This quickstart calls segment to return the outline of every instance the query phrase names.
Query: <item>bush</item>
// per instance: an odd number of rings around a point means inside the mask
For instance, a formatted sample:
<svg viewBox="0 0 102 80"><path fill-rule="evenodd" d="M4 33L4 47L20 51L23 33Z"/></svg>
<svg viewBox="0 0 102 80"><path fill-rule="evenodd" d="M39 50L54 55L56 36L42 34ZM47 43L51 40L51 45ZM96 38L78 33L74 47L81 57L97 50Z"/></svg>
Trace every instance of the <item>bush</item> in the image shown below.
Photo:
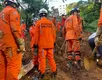
<svg viewBox="0 0 102 80"><path fill-rule="evenodd" d="M95 32L97 27L98 20L97 20L93 21L93 22L89 24L90 23L86 23L84 27L85 30L91 32Z"/></svg>

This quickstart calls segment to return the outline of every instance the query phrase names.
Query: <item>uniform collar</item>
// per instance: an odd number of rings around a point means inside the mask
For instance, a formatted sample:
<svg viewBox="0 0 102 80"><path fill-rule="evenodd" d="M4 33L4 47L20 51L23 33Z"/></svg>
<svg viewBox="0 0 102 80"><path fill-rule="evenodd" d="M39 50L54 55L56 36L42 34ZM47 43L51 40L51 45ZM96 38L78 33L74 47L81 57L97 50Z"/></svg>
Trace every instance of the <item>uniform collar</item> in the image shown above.
<svg viewBox="0 0 102 80"><path fill-rule="evenodd" d="M5 6L7 7L16 9L13 7L8 5L9 6Z"/></svg>
<svg viewBox="0 0 102 80"><path fill-rule="evenodd" d="M42 17L41 19L48 19L46 17Z"/></svg>

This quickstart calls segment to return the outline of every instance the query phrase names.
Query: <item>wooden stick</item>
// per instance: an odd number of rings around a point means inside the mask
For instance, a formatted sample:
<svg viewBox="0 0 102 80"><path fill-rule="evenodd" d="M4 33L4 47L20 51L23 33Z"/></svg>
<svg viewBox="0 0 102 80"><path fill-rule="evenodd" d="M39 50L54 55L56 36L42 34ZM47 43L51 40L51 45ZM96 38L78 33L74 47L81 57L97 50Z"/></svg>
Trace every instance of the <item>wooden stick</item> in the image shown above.
<svg viewBox="0 0 102 80"><path fill-rule="evenodd" d="M58 47L61 51L61 49L56 42L57 49Z"/></svg>
<svg viewBox="0 0 102 80"><path fill-rule="evenodd" d="M61 51L63 49L64 45L66 42L66 41L65 39L61 47Z"/></svg>
<svg viewBox="0 0 102 80"><path fill-rule="evenodd" d="M24 76L34 67L33 62L34 61L31 61L27 64L22 66L21 70L19 74L18 79L20 79Z"/></svg>

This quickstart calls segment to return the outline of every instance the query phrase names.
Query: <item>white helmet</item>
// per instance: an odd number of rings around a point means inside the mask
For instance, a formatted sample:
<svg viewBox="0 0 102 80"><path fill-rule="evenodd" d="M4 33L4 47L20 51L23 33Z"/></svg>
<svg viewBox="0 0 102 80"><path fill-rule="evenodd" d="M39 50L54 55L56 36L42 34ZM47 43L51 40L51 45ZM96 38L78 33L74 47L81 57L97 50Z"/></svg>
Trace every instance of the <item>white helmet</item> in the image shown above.
<svg viewBox="0 0 102 80"><path fill-rule="evenodd" d="M37 21L39 19L37 18L33 18L32 21Z"/></svg>
<svg viewBox="0 0 102 80"><path fill-rule="evenodd" d="M21 20L22 23L24 23L24 20Z"/></svg>
<svg viewBox="0 0 102 80"><path fill-rule="evenodd" d="M42 14L47 14L48 12L45 8L41 8L43 9L40 9L39 14L44 13Z"/></svg>
<svg viewBox="0 0 102 80"><path fill-rule="evenodd" d="M8 1L13 3L18 4L16 0L4 0L4 2L8 2Z"/></svg>

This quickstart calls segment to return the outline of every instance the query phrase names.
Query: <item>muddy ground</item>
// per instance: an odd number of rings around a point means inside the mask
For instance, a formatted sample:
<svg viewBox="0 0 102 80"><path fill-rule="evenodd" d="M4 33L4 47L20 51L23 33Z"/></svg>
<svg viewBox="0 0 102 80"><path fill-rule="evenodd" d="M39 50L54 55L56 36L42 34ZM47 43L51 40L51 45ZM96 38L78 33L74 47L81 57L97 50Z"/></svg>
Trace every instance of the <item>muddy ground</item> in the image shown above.
<svg viewBox="0 0 102 80"><path fill-rule="evenodd" d="M88 36L91 34L87 32L84 32L83 35L83 40L81 42L81 49L82 63L82 69L80 70L75 70L77 71L73 74L71 74L66 64L67 64L67 62L64 56L63 55L65 47L63 49L61 54L60 51L57 47L56 45L55 49L55 58L57 66L58 72L57 76L57 80L102 80L102 69L98 68L98 66L95 70L89 71L85 70L84 66L83 65L83 57L89 55L91 52L91 50L88 44ZM23 60L23 64L27 64L32 58L32 54L30 50L29 41L30 40L29 37L29 35L27 39L26 37L26 50L27 50L24 56ZM31 79L33 75L33 69L31 72L26 75L26 76L21 79L23 80L33 80ZM57 36L57 43L61 48L62 43L63 45L64 40L62 38L58 38ZM50 71L48 66L47 68L47 72L49 73L46 73L47 79L44 80L51 80L47 77L50 75Z"/></svg>

